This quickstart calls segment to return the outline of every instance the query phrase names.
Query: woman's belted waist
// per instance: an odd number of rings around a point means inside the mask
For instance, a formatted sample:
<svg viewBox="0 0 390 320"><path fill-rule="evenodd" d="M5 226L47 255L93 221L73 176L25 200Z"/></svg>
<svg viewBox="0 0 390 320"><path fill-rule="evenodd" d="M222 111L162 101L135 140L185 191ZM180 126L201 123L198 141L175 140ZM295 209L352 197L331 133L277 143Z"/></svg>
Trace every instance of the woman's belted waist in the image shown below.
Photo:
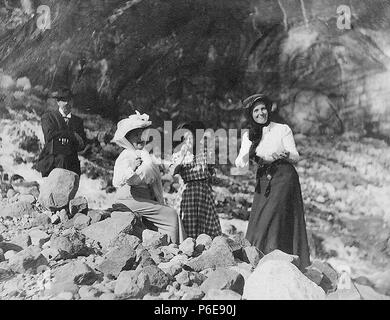
<svg viewBox="0 0 390 320"><path fill-rule="evenodd" d="M257 180L255 192L259 193L261 192L260 181L260 177L264 176L265 175L268 181L268 182L265 193L265 197L269 197L268 196L271 190L271 181L277 170L277 167L282 164L289 164L289 162L283 159L279 159L271 163L259 163L258 166L256 177Z"/></svg>

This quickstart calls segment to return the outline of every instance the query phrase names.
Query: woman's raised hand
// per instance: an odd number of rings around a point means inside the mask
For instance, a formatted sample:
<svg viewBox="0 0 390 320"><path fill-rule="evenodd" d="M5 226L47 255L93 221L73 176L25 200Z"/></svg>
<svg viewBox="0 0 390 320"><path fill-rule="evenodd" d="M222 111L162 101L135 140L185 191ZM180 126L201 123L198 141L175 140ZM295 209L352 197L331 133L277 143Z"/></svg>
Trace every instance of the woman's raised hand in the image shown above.
<svg viewBox="0 0 390 320"><path fill-rule="evenodd" d="M281 151L283 152L276 153L276 152L271 155L274 160L275 161L281 159L285 159L289 158L289 154L291 154L287 151Z"/></svg>
<svg viewBox="0 0 390 320"><path fill-rule="evenodd" d="M133 165L133 171L136 171L138 167L142 164L142 160L141 157L137 157Z"/></svg>

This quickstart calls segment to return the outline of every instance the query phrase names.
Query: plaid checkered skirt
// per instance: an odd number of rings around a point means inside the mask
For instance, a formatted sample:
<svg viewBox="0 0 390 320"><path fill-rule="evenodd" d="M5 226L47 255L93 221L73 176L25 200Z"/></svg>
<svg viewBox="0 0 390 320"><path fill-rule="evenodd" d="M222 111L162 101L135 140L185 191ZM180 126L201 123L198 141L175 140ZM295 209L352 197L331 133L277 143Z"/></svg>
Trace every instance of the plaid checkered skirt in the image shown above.
<svg viewBox="0 0 390 320"><path fill-rule="evenodd" d="M204 180L187 182L185 190L184 190L180 207L180 213L184 228L187 234L187 236L196 239L198 235L205 233L212 237L218 236L222 233L218 215L215 208L213 191L208 181Z"/></svg>

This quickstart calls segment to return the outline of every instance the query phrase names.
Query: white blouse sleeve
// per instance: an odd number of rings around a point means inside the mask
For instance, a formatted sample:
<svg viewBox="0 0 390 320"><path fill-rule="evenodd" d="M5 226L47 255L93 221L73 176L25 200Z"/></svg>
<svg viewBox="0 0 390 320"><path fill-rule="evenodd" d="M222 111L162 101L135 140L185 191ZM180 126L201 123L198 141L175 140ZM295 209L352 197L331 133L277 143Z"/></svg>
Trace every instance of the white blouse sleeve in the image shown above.
<svg viewBox="0 0 390 320"><path fill-rule="evenodd" d="M139 175L135 172L133 170L131 167L131 161L125 154L121 154L117 159L114 166L113 182L113 186L116 187L120 187L126 184L131 185L136 185L141 183L142 181Z"/></svg>
<svg viewBox="0 0 390 320"><path fill-rule="evenodd" d="M249 134L247 130L242 136L241 146L239 154L235 162L236 167L243 168L247 167L249 164L249 151L252 144L252 143L249 139Z"/></svg>
<svg viewBox="0 0 390 320"><path fill-rule="evenodd" d="M295 139L294 141L293 133L289 126L285 125L284 136L283 134L282 140L285 150L289 152L289 159L294 162L298 162L299 160L299 154L296 148Z"/></svg>

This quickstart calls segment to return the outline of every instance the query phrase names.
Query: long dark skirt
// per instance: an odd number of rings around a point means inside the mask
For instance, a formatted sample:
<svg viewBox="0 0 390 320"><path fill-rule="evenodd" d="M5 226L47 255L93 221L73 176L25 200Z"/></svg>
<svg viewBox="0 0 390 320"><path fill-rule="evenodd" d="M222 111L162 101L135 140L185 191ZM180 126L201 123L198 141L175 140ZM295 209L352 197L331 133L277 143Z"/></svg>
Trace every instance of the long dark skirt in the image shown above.
<svg viewBox="0 0 390 320"><path fill-rule="evenodd" d="M258 174L257 179L260 189L255 192L253 203L246 236L247 240L265 254L269 253L276 249L278 249L286 253L296 255L300 257L300 268L303 269L310 265L309 250L301 189L298 175L293 165L286 163L278 163L275 168L276 170L270 183L270 190L267 198L265 194L269 181L265 174Z"/></svg>

